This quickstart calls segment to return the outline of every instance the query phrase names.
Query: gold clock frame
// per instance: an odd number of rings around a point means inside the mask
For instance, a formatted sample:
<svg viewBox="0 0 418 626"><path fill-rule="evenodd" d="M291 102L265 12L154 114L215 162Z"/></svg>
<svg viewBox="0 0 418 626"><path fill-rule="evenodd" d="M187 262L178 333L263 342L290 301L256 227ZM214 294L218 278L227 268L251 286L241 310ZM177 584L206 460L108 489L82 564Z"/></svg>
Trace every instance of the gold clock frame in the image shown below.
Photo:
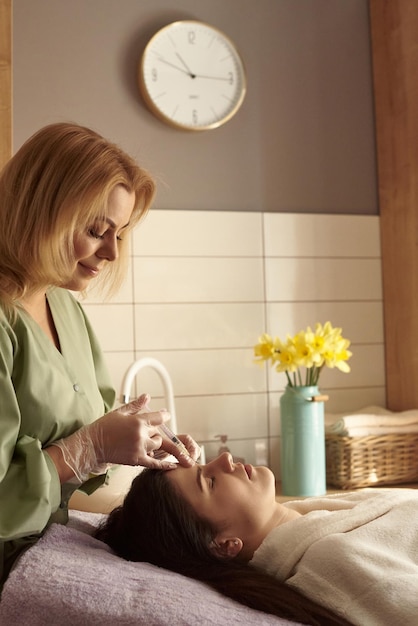
<svg viewBox="0 0 418 626"><path fill-rule="evenodd" d="M247 92L247 76L245 66L241 55L236 45L229 36L216 27L206 22L195 20L178 20L168 24L160 29L150 38L145 47L140 60L138 68L138 84L141 95L147 107L156 118L175 129L193 132L199 132L218 128L226 123L233 118L241 107ZM226 42L233 52L238 61L241 83L241 90L237 101L232 109L225 115L214 123L198 126L190 125L179 123L163 113L153 99L147 89L144 77L144 66L147 54L157 38L166 33L170 29L180 24L196 24L200 26L204 26L214 31Z"/></svg>

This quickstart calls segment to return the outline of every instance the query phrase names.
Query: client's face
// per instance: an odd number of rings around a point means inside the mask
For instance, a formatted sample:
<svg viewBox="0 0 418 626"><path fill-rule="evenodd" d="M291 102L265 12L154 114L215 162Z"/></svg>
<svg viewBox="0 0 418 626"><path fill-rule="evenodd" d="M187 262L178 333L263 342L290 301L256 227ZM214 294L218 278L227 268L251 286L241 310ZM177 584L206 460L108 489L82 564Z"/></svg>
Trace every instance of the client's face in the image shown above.
<svg viewBox="0 0 418 626"><path fill-rule="evenodd" d="M166 473L167 478L190 504L198 515L206 518L225 533L238 537L249 543L261 543L264 537L277 523L277 514L278 504L275 499L275 482L273 473L266 467L260 466L256 467L233 462L232 457L229 453L224 453L206 465L196 465L190 468L179 467L175 471Z"/></svg>

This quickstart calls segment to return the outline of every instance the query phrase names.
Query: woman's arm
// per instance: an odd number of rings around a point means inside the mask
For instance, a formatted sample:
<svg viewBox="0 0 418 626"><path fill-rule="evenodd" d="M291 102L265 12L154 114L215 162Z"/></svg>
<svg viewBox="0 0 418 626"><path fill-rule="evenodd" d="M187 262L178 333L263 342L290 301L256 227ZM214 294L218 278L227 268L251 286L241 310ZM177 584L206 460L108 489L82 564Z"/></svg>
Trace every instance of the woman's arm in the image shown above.
<svg viewBox="0 0 418 626"><path fill-rule="evenodd" d="M62 452L60 448L56 446L49 446L44 448L44 452L49 456L55 467L61 484L68 482L75 477L75 473L65 461Z"/></svg>

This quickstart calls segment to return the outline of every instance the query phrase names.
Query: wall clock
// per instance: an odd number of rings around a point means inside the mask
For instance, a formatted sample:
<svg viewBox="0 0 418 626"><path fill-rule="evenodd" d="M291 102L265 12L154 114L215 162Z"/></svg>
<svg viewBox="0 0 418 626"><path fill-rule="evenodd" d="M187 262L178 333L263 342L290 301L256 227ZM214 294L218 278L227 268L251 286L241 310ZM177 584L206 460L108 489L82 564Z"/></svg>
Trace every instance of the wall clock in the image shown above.
<svg viewBox="0 0 418 626"><path fill-rule="evenodd" d="M200 21L185 20L171 23L160 30L152 37L146 46L139 65L139 84L141 93L149 109L161 120L179 129L199 131L217 128L229 120L236 114L244 99L246 91L246 78L244 66L236 47L228 37L216 28Z"/></svg>

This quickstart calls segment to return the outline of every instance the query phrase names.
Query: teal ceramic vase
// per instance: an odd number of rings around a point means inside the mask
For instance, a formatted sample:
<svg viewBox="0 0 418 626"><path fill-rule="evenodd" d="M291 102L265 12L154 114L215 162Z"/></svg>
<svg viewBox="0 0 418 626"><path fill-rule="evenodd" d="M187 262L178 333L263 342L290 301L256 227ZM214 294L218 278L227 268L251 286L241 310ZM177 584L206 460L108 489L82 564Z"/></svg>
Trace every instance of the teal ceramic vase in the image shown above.
<svg viewBox="0 0 418 626"><path fill-rule="evenodd" d="M281 470L282 494L292 496L318 496L326 493L325 435L324 426L324 402L311 400L320 394L317 386L288 386L280 399L281 431Z"/></svg>

